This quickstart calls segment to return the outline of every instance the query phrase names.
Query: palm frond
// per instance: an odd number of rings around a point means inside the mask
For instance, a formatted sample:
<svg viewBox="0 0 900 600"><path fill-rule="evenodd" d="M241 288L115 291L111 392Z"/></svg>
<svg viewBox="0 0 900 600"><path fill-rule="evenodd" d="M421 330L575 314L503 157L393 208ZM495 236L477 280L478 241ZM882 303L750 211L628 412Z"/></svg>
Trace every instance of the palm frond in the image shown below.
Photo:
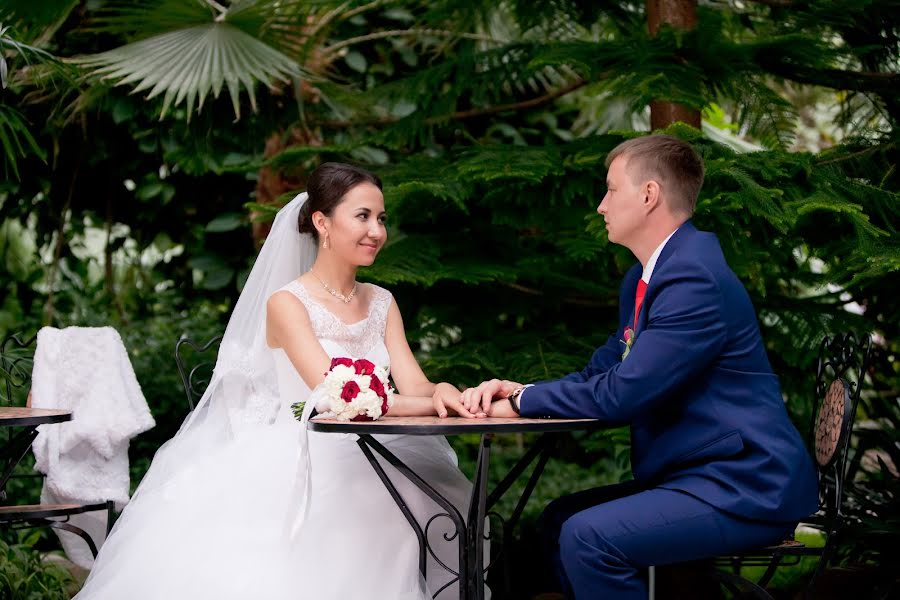
<svg viewBox="0 0 900 600"><path fill-rule="evenodd" d="M179 105L184 100L189 118L196 102L197 110L201 110L207 95L218 97L223 87L227 87L236 117L240 117L240 92L243 87L249 94L252 108L256 110L255 87L258 82L268 83L276 79L284 81L301 73L299 65L292 59L228 23L215 22L161 34L99 54L72 59L102 79L114 81L116 85L137 84L133 93L149 90L148 99L164 94L161 117L164 117L169 107Z"/></svg>
<svg viewBox="0 0 900 600"><path fill-rule="evenodd" d="M260 0L239 0L216 2L204 0L155 0L141 3L114 3L99 11L88 30L123 36L131 43L177 30L212 23L228 23L297 60L308 49L310 40L318 40L317 34L344 12L351 12L350 6L355 2L331 0L283 0L276 2Z"/></svg>
<svg viewBox="0 0 900 600"><path fill-rule="evenodd" d="M46 160L46 155L34 138L24 117L12 107L0 103L0 146L3 152L4 171L7 177L10 170L15 178L19 180L18 160L30 154L36 155L42 160Z"/></svg>
<svg viewBox="0 0 900 600"><path fill-rule="evenodd" d="M37 62L51 62L59 60L50 53L36 46L25 43L11 36L11 27L0 22L0 62L5 63L3 56L3 49L9 49L15 51L28 65Z"/></svg>
<svg viewBox="0 0 900 600"><path fill-rule="evenodd" d="M95 13L85 30L89 32L102 33L124 38L129 42L133 42L176 30L214 22L218 12L204 0L153 0L140 3L119 1L108 4Z"/></svg>

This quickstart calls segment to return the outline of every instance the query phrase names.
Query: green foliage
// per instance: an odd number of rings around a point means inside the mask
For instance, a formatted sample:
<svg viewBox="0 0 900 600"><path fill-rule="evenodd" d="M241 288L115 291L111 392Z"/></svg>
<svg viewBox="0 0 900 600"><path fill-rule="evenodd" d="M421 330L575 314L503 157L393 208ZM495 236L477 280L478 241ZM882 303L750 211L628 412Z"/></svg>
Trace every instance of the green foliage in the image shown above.
<svg viewBox="0 0 900 600"><path fill-rule="evenodd" d="M44 559L33 547L39 536L39 532L32 532L16 542L10 542L0 539L0 598L12 600L68 600L71 596L74 580L69 573L57 565Z"/></svg>
<svg viewBox="0 0 900 600"><path fill-rule="evenodd" d="M10 106L0 103L0 146L2 150L4 177L20 179L18 163L22 158L32 155L46 161L46 153L37 143L23 115ZM11 86L11 78L15 73L11 70L6 55L7 51L14 51L23 62L38 61L51 61L55 59L46 52L17 40L10 35L10 25L3 26L2 18L4 14L0 13L0 95Z"/></svg>
<svg viewBox="0 0 900 600"><path fill-rule="evenodd" d="M384 177L390 242L362 277L390 287L404 315L408 336L429 377L469 385L496 374L524 381L553 378L579 368L616 327L620 278L635 260L627 250L609 243L596 208L605 191L605 158L615 144L646 131L649 100L678 101L708 114L703 133L677 124L666 130L693 143L706 160L707 176L694 221L717 234L730 264L755 302L772 364L781 379L789 411L802 430L809 421L809 391L817 345L822 335L850 329L876 333L884 343L873 370L879 377L863 411L877 435L859 432L857 447L871 436L875 448L894 447L897 419L884 415L899 390L900 309L894 290L900 257L897 151L897 0L701 3L697 31L663 30L649 37L643 3L559 1L269 2L258 0L213 3L176 1L88 3L79 12L58 1L64 20L15 0L11 20L26 41L62 57L87 56L123 68L113 79L123 85L42 85L42 80L19 79L0 98L0 134L4 115L15 109L19 145L11 143L20 179L0 182L0 332L44 324L116 324L159 424L131 446L135 482L155 449L174 432L187 410L171 353L182 332L202 340L219 333L255 253L248 225L259 227L323 159L362 162ZM621 431L565 438L561 459L551 462L525 515L528 521L553 496L627 478L628 435ZM846 558L875 539L868 557L891 556L897 476L877 463L859 471L852 490L859 539L848 540ZM836 105L823 146L799 147L808 110L806 93ZM496 440L495 477L532 441L526 436ZM227 73L198 58L218 56L226 45L202 35L222 31L239 50ZM198 53L173 59L133 50L177 38ZM475 458L473 439L453 439L465 467ZM260 82L253 111L233 121L242 100ZM216 83L229 89L229 100L217 99ZM22 55L5 55L19 73ZM149 100L126 92L149 90Z"/></svg>

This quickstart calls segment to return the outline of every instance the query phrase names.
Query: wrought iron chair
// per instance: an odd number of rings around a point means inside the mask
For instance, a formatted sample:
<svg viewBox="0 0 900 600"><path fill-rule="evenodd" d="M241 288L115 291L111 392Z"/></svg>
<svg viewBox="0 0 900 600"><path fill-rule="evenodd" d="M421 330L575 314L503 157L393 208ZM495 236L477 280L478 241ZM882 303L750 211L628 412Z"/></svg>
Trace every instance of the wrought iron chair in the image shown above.
<svg viewBox="0 0 900 600"><path fill-rule="evenodd" d="M70 516L95 511L107 511L106 532L108 536L114 520L114 502L107 501L102 503L79 504L0 505L0 527L9 527L15 529L45 526L70 532L84 540L93 556L97 556L97 545L88 533L81 528L69 522ZM0 345L0 376L3 380L3 403L12 407L16 400L27 396L29 392L36 334L27 338L16 332L7 336ZM37 434L34 427L15 434L8 430L4 446L10 451L4 456L2 482L6 482L8 478L43 477L37 473L14 473L16 466L27 453ZM5 489L0 491L0 500L7 500Z"/></svg>
<svg viewBox="0 0 900 600"><path fill-rule="evenodd" d="M197 401L202 397L211 378L222 335L217 335L202 345L187 336L183 335L175 344L175 360L184 388L189 409L193 410Z"/></svg>
<svg viewBox="0 0 900 600"><path fill-rule="evenodd" d="M803 522L823 532L826 539L823 547L810 547L791 538L779 544L731 556L715 558L715 566L730 567L730 570L715 570L712 576L735 597L774 600L765 589L780 566L797 565L804 556L818 557L818 563L803 596L809 597L835 551L846 522L842 510L844 483L846 477L851 434L863 381L869 366L871 351L871 339L867 336L859 338L850 332L832 337L825 337L820 345L816 367L811 423L808 446L812 452L818 474L819 488L819 511ZM740 576L741 567L766 567L762 576L755 582ZM650 567L649 599L655 598L655 567Z"/></svg>

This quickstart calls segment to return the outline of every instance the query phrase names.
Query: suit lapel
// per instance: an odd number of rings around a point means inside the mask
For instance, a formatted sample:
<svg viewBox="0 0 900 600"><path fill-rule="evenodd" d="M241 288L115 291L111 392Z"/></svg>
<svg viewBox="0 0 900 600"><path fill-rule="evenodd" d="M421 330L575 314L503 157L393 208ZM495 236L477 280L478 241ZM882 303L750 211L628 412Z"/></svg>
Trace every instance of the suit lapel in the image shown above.
<svg viewBox="0 0 900 600"><path fill-rule="evenodd" d="M697 231L697 230L690 219L683 224L677 230L668 241L664 247L658 258L649 282L641 308L636 325L635 336L644 329L652 300L655 295L654 283L660 281L656 275L661 269L666 261L677 252L678 248Z"/></svg>

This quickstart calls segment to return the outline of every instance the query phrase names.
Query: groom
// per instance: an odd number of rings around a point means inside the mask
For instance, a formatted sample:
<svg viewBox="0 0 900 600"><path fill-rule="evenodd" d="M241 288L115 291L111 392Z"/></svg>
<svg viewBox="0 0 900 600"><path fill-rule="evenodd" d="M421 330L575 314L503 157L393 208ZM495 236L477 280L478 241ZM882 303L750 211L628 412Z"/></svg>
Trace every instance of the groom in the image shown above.
<svg viewBox="0 0 900 600"><path fill-rule="evenodd" d="M778 383L765 352L753 306L743 286L726 263L715 234L698 231L690 221L704 176L703 162L689 144L667 135L652 135L623 142L608 155L607 193L597 209L605 220L609 241L628 247L640 262L628 271L621 286L619 331L595 351L586 368L557 380L526 385L493 379L463 393L463 403L492 416L591 418L631 428L633 482L581 492L552 502L542 517L542 525L555 549L556 572L566 593L574 598L643 599L647 597L646 567L709 557L779 542L792 535L796 522L817 509L817 481L811 459L786 413Z"/></svg>

